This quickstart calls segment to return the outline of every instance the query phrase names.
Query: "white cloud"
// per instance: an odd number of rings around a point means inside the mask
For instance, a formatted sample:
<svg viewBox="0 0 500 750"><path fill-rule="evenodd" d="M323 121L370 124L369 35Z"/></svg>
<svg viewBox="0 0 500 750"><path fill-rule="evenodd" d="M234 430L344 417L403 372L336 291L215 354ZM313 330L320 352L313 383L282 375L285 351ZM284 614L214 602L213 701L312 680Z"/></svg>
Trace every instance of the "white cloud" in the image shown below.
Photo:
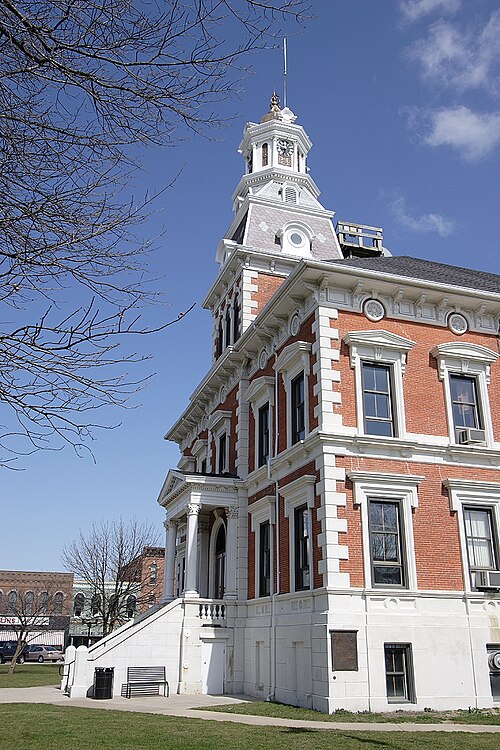
<svg viewBox="0 0 500 750"><path fill-rule="evenodd" d="M500 10L496 10L491 16L486 24L480 29L459 30L454 24L441 20L430 26L426 37L416 42L410 50L410 56L420 64L424 77L442 85L450 86L462 91L471 88L487 87L490 91L496 87L498 64L500 60Z"/></svg>
<svg viewBox="0 0 500 750"><path fill-rule="evenodd" d="M476 161L488 155L500 142L500 112L478 114L463 106L452 108L442 109L430 115L431 130L425 139L426 143L434 147L446 145L458 150L463 158L468 161Z"/></svg>
<svg viewBox="0 0 500 750"><path fill-rule="evenodd" d="M390 202L389 207L396 221L409 230L419 233L435 232L442 237L446 237L453 233L455 229L455 225L453 221L439 214L432 212L415 217L410 215L407 210L405 200L403 196L399 194L394 194Z"/></svg>
<svg viewBox="0 0 500 750"><path fill-rule="evenodd" d="M400 3L400 9L407 21L412 22L419 20L420 18L436 11L451 14L459 10L461 4L461 0L402 0Z"/></svg>

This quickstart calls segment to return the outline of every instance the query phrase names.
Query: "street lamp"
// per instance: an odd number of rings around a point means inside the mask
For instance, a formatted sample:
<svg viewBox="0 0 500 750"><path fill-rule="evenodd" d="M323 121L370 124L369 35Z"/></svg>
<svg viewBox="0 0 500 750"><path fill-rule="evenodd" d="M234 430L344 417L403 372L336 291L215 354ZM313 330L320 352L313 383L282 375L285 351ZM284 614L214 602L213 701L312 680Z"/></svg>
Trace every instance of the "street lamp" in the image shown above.
<svg viewBox="0 0 500 750"><path fill-rule="evenodd" d="M82 620L82 624L87 626L88 630L87 631L87 647L91 646L90 645L91 630L92 626L96 624L96 619L94 618L83 618Z"/></svg>

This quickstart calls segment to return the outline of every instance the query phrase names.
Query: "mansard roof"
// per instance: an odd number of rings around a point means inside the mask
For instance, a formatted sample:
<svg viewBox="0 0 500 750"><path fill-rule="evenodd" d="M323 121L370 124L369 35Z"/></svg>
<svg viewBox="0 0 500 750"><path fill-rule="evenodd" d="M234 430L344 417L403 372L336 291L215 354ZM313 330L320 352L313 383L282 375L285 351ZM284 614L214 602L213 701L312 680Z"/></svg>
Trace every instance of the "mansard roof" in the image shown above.
<svg viewBox="0 0 500 750"><path fill-rule="evenodd" d="M367 258L353 258L328 261L334 265L346 266L399 276L416 280L435 282L467 289L490 292L500 294L500 275L436 262L408 256L383 256Z"/></svg>

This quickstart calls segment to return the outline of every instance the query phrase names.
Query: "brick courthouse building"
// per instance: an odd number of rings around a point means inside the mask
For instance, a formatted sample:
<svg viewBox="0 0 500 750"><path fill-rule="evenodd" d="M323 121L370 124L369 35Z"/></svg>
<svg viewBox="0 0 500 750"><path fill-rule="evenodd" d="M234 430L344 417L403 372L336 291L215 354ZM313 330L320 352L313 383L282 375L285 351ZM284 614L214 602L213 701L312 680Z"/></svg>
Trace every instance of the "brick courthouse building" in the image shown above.
<svg viewBox="0 0 500 750"><path fill-rule="evenodd" d="M234 219L216 253L220 269L204 303L213 315L213 363L168 437L178 443L183 457L167 477L158 500L167 512L164 602L79 657L79 666L67 687L70 693L80 695L90 683L94 666L115 666L115 693L119 693L127 665L166 664L171 688L182 692L233 692L331 711L336 709L377 710L492 706L500 702L500 371L499 354L500 276L387 253L379 228L332 221L334 214L319 203L319 192L306 167L311 142L291 111L272 98L270 112L259 122L246 125L240 149L247 167L233 195Z"/></svg>

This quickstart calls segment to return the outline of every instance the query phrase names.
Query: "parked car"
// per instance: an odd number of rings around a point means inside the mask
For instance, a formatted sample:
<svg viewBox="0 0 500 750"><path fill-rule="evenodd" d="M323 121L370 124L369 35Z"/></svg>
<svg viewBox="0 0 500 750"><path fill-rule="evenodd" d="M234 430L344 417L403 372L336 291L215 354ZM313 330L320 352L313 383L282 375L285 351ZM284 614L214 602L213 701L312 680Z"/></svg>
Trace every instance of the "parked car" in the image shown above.
<svg viewBox="0 0 500 750"><path fill-rule="evenodd" d="M54 647L44 645L34 644L29 646L28 645L28 650L25 656L25 661L35 661L42 663L45 661L49 661L56 662L64 658L64 655L62 651Z"/></svg>
<svg viewBox="0 0 500 750"><path fill-rule="evenodd" d="M0 641L0 664L6 661L11 661L13 658L16 651L17 645L17 641L13 640L9 640L5 641ZM23 664L27 657L30 647L26 644L17 659L17 664Z"/></svg>

